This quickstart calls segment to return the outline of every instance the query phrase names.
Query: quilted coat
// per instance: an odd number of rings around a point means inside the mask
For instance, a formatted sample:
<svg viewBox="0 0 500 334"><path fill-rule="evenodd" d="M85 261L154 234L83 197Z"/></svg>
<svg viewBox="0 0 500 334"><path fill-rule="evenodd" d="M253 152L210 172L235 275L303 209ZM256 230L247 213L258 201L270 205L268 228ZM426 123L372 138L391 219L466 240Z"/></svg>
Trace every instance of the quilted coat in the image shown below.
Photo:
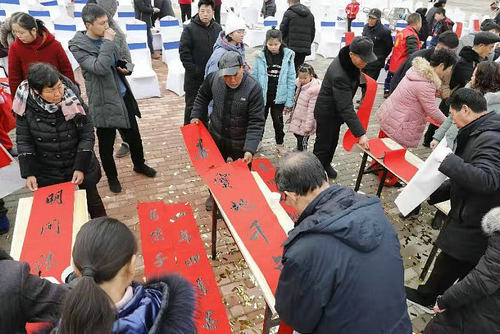
<svg viewBox="0 0 500 334"><path fill-rule="evenodd" d="M441 80L431 67L428 61L423 58L417 58L413 61L413 65L391 96L384 102L377 112L377 117L380 124L380 129L390 137L401 145L406 148L418 146L424 132L427 122L427 117L430 117L440 124L446 120L445 115L439 110L436 98L436 94L441 84Z"/></svg>
<svg viewBox="0 0 500 334"><path fill-rule="evenodd" d="M297 78L295 83L297 87L295 98L296 103L291 117L290 130L293 134L304 136L307 131L309 135L315 133L316 127L316 121L314 117L314 110L316 102L321 86L321 80L313 78L311 82L302 86Z"/></svg>

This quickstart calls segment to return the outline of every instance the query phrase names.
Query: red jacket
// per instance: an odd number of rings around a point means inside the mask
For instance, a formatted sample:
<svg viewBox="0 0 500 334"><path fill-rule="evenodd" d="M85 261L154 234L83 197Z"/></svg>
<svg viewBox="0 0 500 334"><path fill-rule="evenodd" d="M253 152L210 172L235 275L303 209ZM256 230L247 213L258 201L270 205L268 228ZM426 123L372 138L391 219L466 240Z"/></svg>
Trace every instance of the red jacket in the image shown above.
<svg viewBox="0 0 500 334"><path fill-rule="evenodd" d="M418 34L411 26L408 26L396 35L393 49L389 67L389 71L395 73L399 68L404 61L408 58L408 54L407 39L408 37L413 36L418 40L416 44L417 50L420 50L421 45L420 40Z"/></svg>
<svg viewBox="0 0 500 334"><path fill-rule="evenodd" d="M44 28L43 37L38 35L36 40L29 44L25 44L17 38L14 43L10 46L8 56L8 62L9 84L12 96L13 96L21 82L26 79L28 69L32 63L41 62L47 63L53 65L60 73L69 78L72 82L76 83L71 64L62 46L49 31Z"/></svg>
<svg viewBox="0 0 500 334"><path fill-rule="evenodd" d="M183 5L190 4L192 3L192 0L178 0L179 5L180 4L185 4Z"/></svg>
<svg viewBox="0 0 500 334"><path fill-rule="evenodd" d="M349 3L346 7L345 11L347 14L347 18L351 19L355 19L359 11L359 6L361 5L357 2L353 3Z"/></svg>

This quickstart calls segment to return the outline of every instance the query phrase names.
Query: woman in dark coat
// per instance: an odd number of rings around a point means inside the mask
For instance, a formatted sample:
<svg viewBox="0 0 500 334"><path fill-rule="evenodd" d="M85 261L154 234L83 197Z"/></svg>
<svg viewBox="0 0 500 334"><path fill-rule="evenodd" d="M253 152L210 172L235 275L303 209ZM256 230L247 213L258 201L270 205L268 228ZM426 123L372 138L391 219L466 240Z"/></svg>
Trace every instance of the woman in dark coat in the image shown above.
<svg viewBox="0 0 500 334"><path fill-rule="evenodd" d="M476 267L463 279L445 291L443 295L438 297L434 310L438 315L427 325L424 334L466 334L470 333L483 334L500 333L500 208L494 208L483 217L482 224L483 232L489 236L489 244L484 256L480 260Z"/></svg>
<svg viewBox="0 0 500 334"><path fill-rule="evenodd" d="M101 177L100 166L94 152L94 129L91 120L87 117L78 87L48 64L42 63L36 63L29 68L26 80L21 83L15 96L13 104L13 110L16 115L17 122L16 139L18 147L21 176L27 179L27 187L34 192L37 188L70 181L81 188L86 190L88 210L92 218L107 215L96 185Z"/></svg>

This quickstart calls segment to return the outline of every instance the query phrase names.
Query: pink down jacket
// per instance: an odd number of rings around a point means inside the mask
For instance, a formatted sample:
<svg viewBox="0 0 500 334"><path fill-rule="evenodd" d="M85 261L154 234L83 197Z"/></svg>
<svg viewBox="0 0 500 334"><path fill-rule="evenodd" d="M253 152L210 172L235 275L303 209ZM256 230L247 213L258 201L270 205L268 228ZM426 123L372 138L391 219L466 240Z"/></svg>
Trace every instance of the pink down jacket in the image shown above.
<svg viewBox="0 0 500 334"><path fill-rule="evenodd" d="M439 110L436 97L436 93L441 85L441 80L432 68L428 61L423 58L419 57L413 61L412 66L396 89L385 102L381 105L376 114L382 131L405 148L417 147L421 141L426 125L428 116L434 119L437 123L442 124L446 119L445 115Z"/></svg>
<svg viewBox="0 0 500 334"><path fill-rule="evenodd" d="M321 86L321 80L313 78L311 82L301 87L300 83L297 78L295 82L297 89L294 101L296 101L289 129L292 133L303 136L306 132L310 132L309 135L315 133L316 127L316 121L314 117L314 110L316 102Z"/></svg>

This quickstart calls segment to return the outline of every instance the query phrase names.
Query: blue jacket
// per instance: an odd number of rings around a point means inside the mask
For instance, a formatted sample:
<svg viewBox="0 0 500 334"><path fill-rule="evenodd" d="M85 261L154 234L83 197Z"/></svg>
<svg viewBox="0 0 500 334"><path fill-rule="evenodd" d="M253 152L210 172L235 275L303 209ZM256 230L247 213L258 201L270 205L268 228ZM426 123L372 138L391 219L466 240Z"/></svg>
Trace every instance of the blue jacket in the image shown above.
<svg viewBox="0 0 500 334"><path fill-rule="evenodd" d="M241 55L245 64L246 63L245 58L245 48L244 44L239 45L241 46L236 46L227 40L224 31L221 31L218 38L215 43L213 48L213 52L211 56L206 65L205 72L205 78L211 73L218 70L218 62L227 51L235 51L241 54Z"/></svg>
<svg viewBox="0 0 500 334"><path fill-rule="evenodd" d="M400 253L400 245L396 232L385 215L378 198L359 194L350 189L337 185L333 185L319 194L304 210L284 244L283 266L276 292L276 309L282 321L300 333L330 334L335 333L364 334L368 333L389 334L411 334L412 327L407 310L403 263Z"/></svg>
<svg viewBox="0 0 500 334"><path fill-rule="evenodd" d="M296 75L294 61L294 56L295 54L291 49L283 48L284 53L282 66L278 82L277 92L275 100L275 104L283 104L290 109L293 105L293 101L295 93L295 83ZM267 102L268 80L267 63L264 50L259 52L259 55L255 58L252 74L258 81L262 88L264 96L264 104L268 103Z"/></svg>
<svg viewBox="0 0 500 334"><path fill-rule="evenodd" d="M194 311L196 302L194 289L189 283L179 276L172 275L163 277L155 281L150 281L145 285L140 285L134 282L132 286L134 290L134 295L128 303L118 310L118 319L115 323L113 334L139 334L143 333L174 334L192 334L195 332L194 317Z"/></svg>

